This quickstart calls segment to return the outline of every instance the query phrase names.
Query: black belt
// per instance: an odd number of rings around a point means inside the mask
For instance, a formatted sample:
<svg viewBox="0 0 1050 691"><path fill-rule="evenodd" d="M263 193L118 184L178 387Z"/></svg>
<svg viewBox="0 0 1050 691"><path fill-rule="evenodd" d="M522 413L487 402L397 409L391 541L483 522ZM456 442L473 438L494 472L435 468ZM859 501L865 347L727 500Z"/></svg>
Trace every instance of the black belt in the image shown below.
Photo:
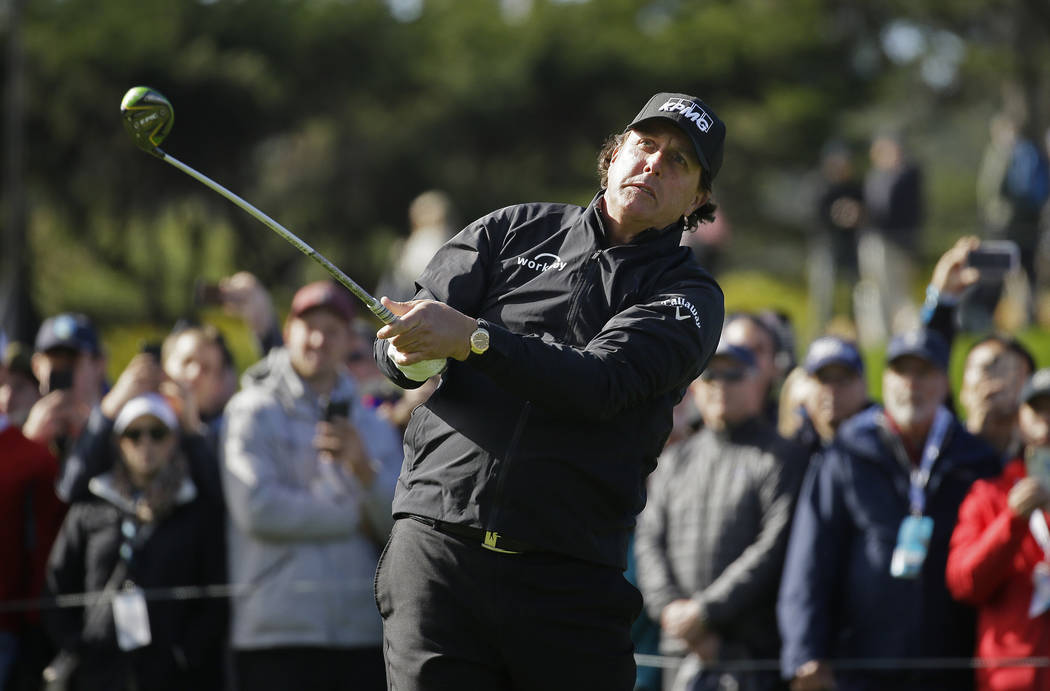
<svg viewBox="0 0 1050 691"><path fill-rule="evenodd" d="M495 552L507 554L515 554L542 551L527 543L507 538L494 531L489 531L465 525L452 523L414 514L406 514L411 518L432 528L441 533L473 543Z"/></svg>

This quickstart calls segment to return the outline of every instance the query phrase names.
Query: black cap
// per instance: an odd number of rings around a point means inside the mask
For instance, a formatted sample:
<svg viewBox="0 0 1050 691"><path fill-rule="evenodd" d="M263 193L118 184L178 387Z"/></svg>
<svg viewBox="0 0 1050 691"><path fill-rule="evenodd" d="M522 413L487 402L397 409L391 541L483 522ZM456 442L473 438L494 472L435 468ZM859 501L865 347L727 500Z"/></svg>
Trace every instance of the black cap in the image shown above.
<svg viewBox="0 0 1050 691"><path fill-rule="evenodd" d="M35 343L35 351L44 352L58 348L66 348L80 352L88 352L94 355L101 355L101 348L97 333L91 321L83 314L64 313L46 319L37 333Z"/></svg>
<svg viewBox="0 0 1050 691"><path fill-rule="evenodd" d="M625 130L631 129L645 121L655 119L668 119L689 136L701 164L713 180L721 167L723 159L723 149L726 132L725 125L710 108L698 98L680 93L658 93L651 98Z"/></svg>

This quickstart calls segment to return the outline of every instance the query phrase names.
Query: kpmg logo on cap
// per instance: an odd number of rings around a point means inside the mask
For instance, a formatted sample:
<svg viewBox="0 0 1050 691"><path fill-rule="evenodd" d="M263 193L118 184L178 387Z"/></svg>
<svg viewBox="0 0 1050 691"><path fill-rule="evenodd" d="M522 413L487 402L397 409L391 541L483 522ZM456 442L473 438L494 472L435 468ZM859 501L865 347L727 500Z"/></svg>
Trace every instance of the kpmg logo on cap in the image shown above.
<svg viewBox="0 0 1050 691"><path fill-rule="evenodd" d="M677 98L669 98L658 110L661 112L666 112L673 113L677 112L681 113L682 117L691 121L703 132L708 132L714 123L712 118L697 104L687 99Z"/></svg>

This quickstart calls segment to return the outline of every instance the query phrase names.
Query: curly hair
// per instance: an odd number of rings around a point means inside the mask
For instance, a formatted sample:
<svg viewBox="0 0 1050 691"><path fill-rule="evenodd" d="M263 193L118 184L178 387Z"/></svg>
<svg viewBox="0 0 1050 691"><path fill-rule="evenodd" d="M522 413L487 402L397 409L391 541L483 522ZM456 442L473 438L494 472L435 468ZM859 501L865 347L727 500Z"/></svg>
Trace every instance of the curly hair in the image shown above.
<svg viewBox="0 0 1050 691"><path fill-rule="evenodd" d="M598 171L602 190L608 187L608 171L612 157L623 141L627 132L610 135L606 140L598 155ZM683 219L683 229L692 232L702 223L713 221L717 205L709 199L691 214ZM700 187L702 191L709 192L713 191L713 182L708 170L701 168L701 174Z"/></svg>

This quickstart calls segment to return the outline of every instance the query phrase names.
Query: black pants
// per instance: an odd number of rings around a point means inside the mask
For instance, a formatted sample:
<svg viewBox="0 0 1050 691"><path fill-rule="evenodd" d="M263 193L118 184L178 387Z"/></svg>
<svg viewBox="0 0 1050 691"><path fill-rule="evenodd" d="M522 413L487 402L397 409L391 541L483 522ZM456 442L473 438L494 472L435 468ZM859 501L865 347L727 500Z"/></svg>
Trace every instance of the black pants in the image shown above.
<svg viewBox="0 0 1050 691"><path fill-rule="evenodd" d="M253 650L239 650L234 652L235 689L242 691L383 691L385 684L383 660L381 648L348 649L305 647L282 647Z"/></svg>
<svg viewBox="0 0 1050 691"><path fill-rule="evenodd" d="M593 689L631 691L636 673L629 627L641 610L641 596L619 570L549 553L500 554L406 518L396 521L378 568L376 583L377 603L384 621L384 647L389 688L393 691L416 691L445 689L497 691L504 689L548 691Z"/></svg>

